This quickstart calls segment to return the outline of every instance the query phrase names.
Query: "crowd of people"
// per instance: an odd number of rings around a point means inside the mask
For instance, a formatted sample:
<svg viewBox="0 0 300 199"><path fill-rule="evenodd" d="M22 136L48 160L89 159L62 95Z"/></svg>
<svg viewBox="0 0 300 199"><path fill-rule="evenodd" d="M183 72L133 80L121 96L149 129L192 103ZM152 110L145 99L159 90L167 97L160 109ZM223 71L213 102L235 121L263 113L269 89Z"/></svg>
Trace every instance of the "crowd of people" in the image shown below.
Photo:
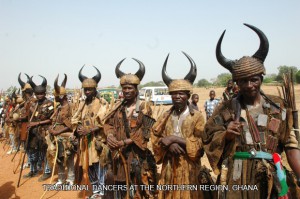
<svg viewBox="0 0 300 199"><path fill-rule="evenodd" d="M217 43L216 54L218 62L232 73L232 79L228 83L221 102L216 98L214 89L209 92L209 99L205 102L206 120L202 115L197 104L200 96L193 94L193 84L197 74L197 66L191 57L183 52L190 64L190 71L183 79L173 79L166 73L169 54L162 67L162 79L167 86L172 99L172 107L154 120L150 103L139 100L138 88L145 74L145 66L140 60L134 59L140 67L135 74L122 72L121 67L124 59L119 62L115 69L116 77L120 79L120 85L122 89L123 99L109 107L98 96L96 90L101 79L101 72L95 66L96 74L91 79L83 75L83 66L79 71L78 75L85 97L81 99L75 94L70 102L67 95L67 75L65 74L62 83L58 85L59 75L53 83L55 101L46 99L47 79L41 75L42 85L37 85L30 76L26 74L27 80L23 81L20 73L18 77L21 91L5 96L3 108L3 136L11 147L7 154L11 154L23 150L28 163L21 166L21 172L27 164L31 170L22 178L34 178L40 171L44 174L37 180L44 181L54 175L53 171L57 168L58 180L55 185L91 184L94 192L88 198L148 198L171 199L181 198L186 199L211 198L299 198L300 164L300 153L297 139L291 125L291 110L280 97L265 94L260 90L265 72L264 61L267 55L269 46L267 38L262 31L252 25L244 24L259 35L260 47L253 56L246 56L234 61L225 58L220 50L224 32ZM159 190L156 185L227 185L230 189L196 189L192 190L183 188ZM206 154L212 169L217 178L213 180L208 169L201 164L201 157ZM280 154L285 151L292 172L282 167ZM128 188L111 191L96 188L107 185L121 185ZM232 185L256 186L255 190L240 189L231 190ZM157 164L162 164L160 174L158 174ZM153 187L152 189L142 189L141 185ZM128 189L132 185L138 185L137 189Z"/></svg>

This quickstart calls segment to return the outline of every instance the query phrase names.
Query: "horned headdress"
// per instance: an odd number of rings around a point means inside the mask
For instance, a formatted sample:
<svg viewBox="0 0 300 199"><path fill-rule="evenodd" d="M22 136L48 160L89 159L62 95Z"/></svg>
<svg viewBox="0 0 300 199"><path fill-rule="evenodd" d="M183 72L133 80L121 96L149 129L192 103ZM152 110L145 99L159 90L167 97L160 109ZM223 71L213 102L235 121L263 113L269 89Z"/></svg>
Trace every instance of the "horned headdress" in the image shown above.
<svg viewBox="0 0 300 199"><path fill-rule="evenodd" d="M233 79L235 81L239 79L249 77L255 75L261 74L265 74L265 68L263 64L264 61L268 53L269 47L269 43L267 38L263 32L257 28L253 26L248 24L243 24L253 30L259 36L260 40L260 44L259 48L256 52L255 54L250 57L249 56L245 56L241 58L238 60L230 60L224 57L221 51L221 46L224 35L226 30L223 32L217 44L216 51L216 55L218 62L232 73Z"/></svg>
<svg viewBox="0 0 300 199"><path fill-rule="evenodd" d="M32 79L33 77L34 76L30 77L29 82L29 83L33 89L35 93L42 93L46 92L47 85L47 81L46 78L40 75L39 76L43 78L42 84L37 86L33 81Z"/></svg>
<svg viewBox="0 0 300 199"><path fill-rule="evenodd" d="M58 86L58 82L59 74L56 78L54 82L54 93L53 91L54 96L62 96L66 95L66 88L67 76L65 73L64 76L65 76L63 82L62 80L61 86Z"/></svg>
<svg viewBox="0 0 300 199"><path fill-rule="evenodd" d="M190 70L186 76L185 75L184 79L172 79L167 75L166 68L169 55L167 56L162 69L162 76L164 83L168 86L169 90L169 92L178 91L189 91L190 95L193 91L193 83L197 75L197 68L195 63L191 57L187 54L184 52L182 52L187 58L189 60L190 64L191 65Z"/></svg>
<svg viewBox="0 0 300 199"><path fill-rule="evenodd" d="M126 74L120 70L120 67L123 62L126 58L122 59L117 65L115 71L115 75L116 73L117 78L120 78L120 83L121 85L128 84L139 85L144 76L145 72L145 68L144 64L140 61L134 58L131 59L135 60L139 65L139 68L137 72L135 74L131 74L131 73Z"/></svg>
<svg viewBox="0 0 300 199"><path fill-rule="evenodd" d="M87 76L82 75L82 69L83 69L85 65L83 65L79 72L78 76L80 81L82 82L82 88L97 88L97 85L101 79L101 74L99 70L94 66L92 66L96 69L97 73L94 77L90 78L85 77Z"/></svg>
<svg viewBox="0 0 300 199"><path fill-rule="evenodd" d="M19 73L18 80L19 83L21 87L21 90L24 91L27 89L32 89L31 84L30 86L29 81L30 77L25 73L25 75L27 76L27 80L26 84L24 81L22 81L21 77L21 73Z"/></svg>

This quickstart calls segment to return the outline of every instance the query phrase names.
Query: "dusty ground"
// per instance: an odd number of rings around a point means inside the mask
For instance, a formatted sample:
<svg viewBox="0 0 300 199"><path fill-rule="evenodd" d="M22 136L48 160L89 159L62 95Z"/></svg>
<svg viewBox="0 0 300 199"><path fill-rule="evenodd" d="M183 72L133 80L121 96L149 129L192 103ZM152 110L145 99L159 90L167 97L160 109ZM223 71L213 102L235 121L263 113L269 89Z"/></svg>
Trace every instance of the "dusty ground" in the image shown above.
<svg viewBox="0 0 300 199"><path fill-rule="evenodd" d="M4 141L0 145L0 165L1 163L0 170L0 198L3 199L15 198L16 199L37 199L41 197L43 193L43 184L48 184L49 180L42 182L38 182L38 178L42 175L40 174L36 177L29 179L25 179L21 178L20 185L19 189L17 186L20 168L15 175L13 171L16 167L20 158L20 154L17 154L14 162L11 162L13 155L6 155L6 151L3 152ZM78 192L72 191L59 192L55 191L50 191L46 193L45 198L59 199L68 198L78 198ZM22 175L29 173L29 167L22 171ZM54 178L55 182L57 180L57 176L55 174ZM5 148L6 149L9 147L5 146Z"/></svg>
<svg viewBox="0 0 300 199"><path fill-rule="evenodd" d="M0 198L3 199L14 198L18 199L20 198L25 199L40 198L43 193L43 183L49 183L48 181L44 182L38 182L39 176L29 179L21 179L21 185L18 189L16 187L19 174L19 169L16 174L13 174L13 170L15 169L20 157L18 154L14 162L11 162L13 155L6 155L6 153L3 149L4 141L0 145ZM50 191L46 193L45 198L57 199L70 198L79 198L79 192L73 191L59 191L61 192L54 191ZM195 88L194 93L199 94L199 101L198 105L202 111L204 117L205 115L203 108L204 103L207 98L208 100L209 91L212 89L199 88ZM266 94L271 94L278 95L277 87L273 86L266 86L262 88ZM296 95L297 97L296 102L299 110L300 104L300 98L298 97L300 93L300 88L299 84L296 88ZM160 112L169 108L170 106L158 106L153 109L155 110L154 115L159 111ZM224 88L215 88L216 93L216 97L221 97ZM203 164L209 167L209 164L205 156L202 160ZM30 169L25 169L22 175L28 173ZM54 182L57 178L57 175L54 176ZM7 146L4 148L7 149Z"/></svg>

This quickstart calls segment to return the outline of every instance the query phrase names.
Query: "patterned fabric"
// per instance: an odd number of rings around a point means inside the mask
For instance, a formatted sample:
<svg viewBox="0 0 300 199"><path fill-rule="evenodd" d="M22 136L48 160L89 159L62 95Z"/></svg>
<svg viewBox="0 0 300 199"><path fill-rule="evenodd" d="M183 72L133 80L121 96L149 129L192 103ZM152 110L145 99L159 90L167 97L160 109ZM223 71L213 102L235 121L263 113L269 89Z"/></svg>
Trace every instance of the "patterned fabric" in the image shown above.
<svg viewBox="0 0 300 199"><path fill-rule="evenodd" d="M214 99L212 100L210 99L206 101L204 105L205 111L206 111L207 119L212 116L213 113L215 108L216 108L219 102L219 100L218 99Z"/></svg>

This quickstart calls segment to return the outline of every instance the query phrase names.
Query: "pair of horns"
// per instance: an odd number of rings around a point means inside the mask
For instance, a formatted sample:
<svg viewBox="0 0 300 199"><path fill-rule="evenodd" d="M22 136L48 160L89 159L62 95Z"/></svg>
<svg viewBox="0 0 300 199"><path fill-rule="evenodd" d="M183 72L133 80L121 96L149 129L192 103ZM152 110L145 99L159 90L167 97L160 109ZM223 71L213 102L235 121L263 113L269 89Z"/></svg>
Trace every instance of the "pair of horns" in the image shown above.
<svg viewBox="0 0 300 199"><path fill-rule="evenodd" d="M21 88L25 88L24 87L26 83L25 82L21 80L21 73L19 73L18 79L19 85L20 83ZM29 83L29 81L30 77L25 73L25 74L27 77L27 83Z"/></svg>
<svg viewBox="0 0 300 199"><path fill-rule="evenodd" d="M95 80L98 85L98 81L99 82L101 78L101 74L99 70L94 66L93 66L96 70L97 71L97 75L96 75L93 77L91 78ZM87 80L87 77L83 75L82 74L82 69L83 69L85 65L83 65L79 72L79 75L78 76L81 82L83 82L86 78Z"/></svg>
<svg viewBox="0 0 300 199"><path fill-rule="evenodd" d="M60 87L59 88L58 83L59 73L54 82L54 86L55 92L59 94L60 92ZM64 79L61 84L61 87L64 87L65 88L67 80L67 76L68 75L64 74Z"/></svg>
<svg viewBox="0 0 300 199"><path fill-rule="evenodd" d="M32 75L29 79L29 83L33 89L37 86L36 85L33 81L32 79L33 77ZM42 84L41 85L42 87L46 87L47 85L47 81L45 77L40 75L39 76L43 78Z"/></svg>
<svg viewBox="0 0 300 199"><path fill-rule="evenodd" d="M269 47L269 43L267 38L263 32L259 29L254 26L247 24L243 24L253 30L257 34L260 39L260 44L259 48L254 55L251 56L255 58L256 58L264 62L265 59L268 53ZM224 35L226 30L225 29L218 41L216 49L216 55L217 59L220 64L231 72L232 70L232 68L236 61L228 59L224 57L221 51L221 46Z"/></svg>
<svg viewBox="0 0 300 199"><path fill-rule="evenodd" d="M186 56L189 61L191 66L190 70L186 76L185 75L184 80L188 80L192 85L197 75L197 68L195 63L191 57L189 55L182 51L182 53ZM162 70L162 77L164 82L168 87L173 80L167 74L166 69L167 63L169 56L169 54L168 54L164 63Z"/></svg>
<svg viewBox="0 0 300 199"><path fill-rule="evenodd" d="M133 58L131 59L135 60L139 65L139 69L135 74L140 80L140 82L143 78L145 73L145 67L143 63L137 59ZM117 78L120 78L126 74L120 70L120 67L123 62L126 58L124 58L124 59L120 61L117 65L115 71L115 75L116 73Z"/></svg>

